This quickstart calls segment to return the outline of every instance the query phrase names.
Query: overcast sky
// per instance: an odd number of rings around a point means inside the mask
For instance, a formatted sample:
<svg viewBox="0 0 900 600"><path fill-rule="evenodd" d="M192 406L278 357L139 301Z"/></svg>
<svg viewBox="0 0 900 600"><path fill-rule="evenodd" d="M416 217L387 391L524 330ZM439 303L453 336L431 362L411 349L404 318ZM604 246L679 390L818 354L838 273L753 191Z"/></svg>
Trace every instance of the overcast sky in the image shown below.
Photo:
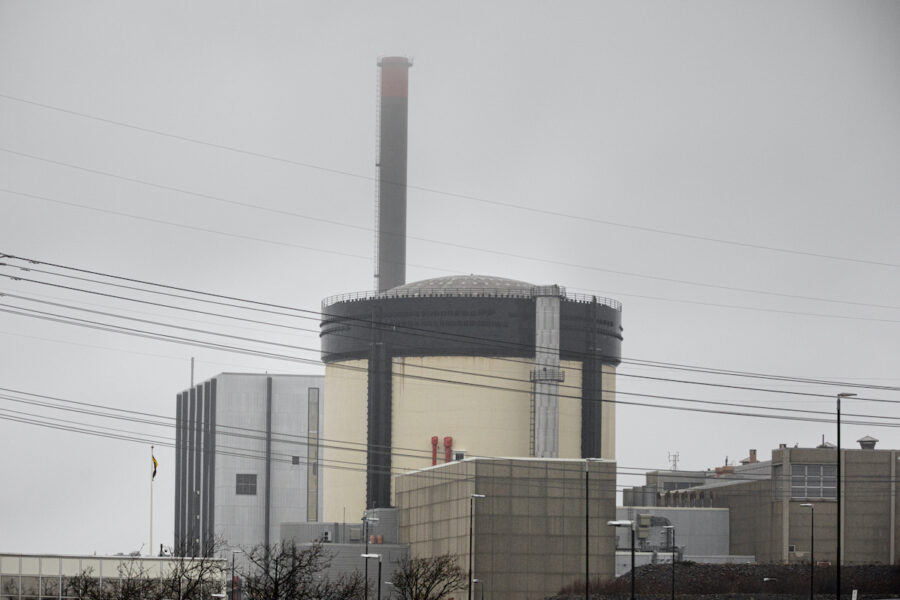
<svg viewBox="0 0 900 600"><path fill-rule="evenodd" d="M884 386L900 386L900 4L893 2L440 2L0 2L0 252L185 287L316 310L326 295L372 289L376 56L409 55L416 61L410 73L408 281L463 272L496 275L616 298L623 303L624 358ZM148 445L57 430L5 420L19 411L170 438L172 430L0 400L0 552L130 552L148 541ZM193 355L198 382L224 371L322 373L322 367L207 350L0 313L0 387L156 414L174 415L175 394L188 386ZM668 467L668 453L679 452L681 469L706 469L787 443L809 446L834 438L834 425L620 405L616 447L619 469ZM626 364L620 368L619 391L733 403L834 412L833 400L637 379L627 374L834 394L840 387L711 376ZM313 348L289 353L315 360L318 335L137 306L0 277L3 293ZM159 446L160 470L155 489L155 542L172 543L175 451ZM882 448L900 448L898 429L871 424L844 426L844 445L870 433ZM895 404L847 400L845 413L900 417ZM6 296L0 304L76 315L73 311ZM620 395L620 400L715 410L730 408ZM256 156L129 128L110 121L244 150ZM863 389L859 396L900 401L897 391ZM259 209L293 212L328 223Z"/></svg>

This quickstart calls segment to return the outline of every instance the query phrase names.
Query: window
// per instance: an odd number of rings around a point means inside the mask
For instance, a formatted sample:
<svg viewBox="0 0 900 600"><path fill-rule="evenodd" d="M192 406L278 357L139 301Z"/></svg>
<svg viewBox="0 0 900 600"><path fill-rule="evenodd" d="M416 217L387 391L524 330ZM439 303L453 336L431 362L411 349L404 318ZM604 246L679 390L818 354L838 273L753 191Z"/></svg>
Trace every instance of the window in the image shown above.
<svg viewBox="0 0 900 600"><path fill-rule="evenodd" d="M256 495L257 491L257 474L236 474L236 495Z"/></svg>
<svg viewBox="0 0 900 600"><path fill-rule="evenodd" d="M830 464L792 464L791 469L791 498L836 498L836 465Z"/></svg>
<svg viewBox="0 0 900 600"><path fill-rule="evenodd" d="M318 496L319 492L318 477L319 447L319 432L318 428L320 408L320 388L308 388L308 408L307 433L308 437L307 452L307 521L313 522L318 520Z"/></svg>

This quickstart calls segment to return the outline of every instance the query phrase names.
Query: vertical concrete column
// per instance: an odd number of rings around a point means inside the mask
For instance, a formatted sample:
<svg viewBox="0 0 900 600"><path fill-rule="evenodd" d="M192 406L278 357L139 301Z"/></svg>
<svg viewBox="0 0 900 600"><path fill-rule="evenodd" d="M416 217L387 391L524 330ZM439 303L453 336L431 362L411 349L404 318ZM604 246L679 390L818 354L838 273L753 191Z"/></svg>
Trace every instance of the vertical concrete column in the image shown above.
<svg viewBox="0 0 900 600"><path fill-rule="evenodd" d="M894 564L896 553L896 537L897 533L896 524L896 480L897 452L893 449L890 454L891 467L890 468L891 477L890 506L890 536L888 564Z"/></svg>
<svg viewBox="0 0 900 600"><path fill-rule="evenodd" d="M183 430L184 426L183 409L184 402L183 395L179 393L176 397L176 440L175 444L176 448L175 471L175 505L174 546L176 550L176 554L180 555L180 550L184 536L182 530L182 510L183 498L182 479L184 470L182 466L182 462L184 457L184 439Z"/></svg>
<svg viewBox="0 0 900 600"><path fill-rule="evenodd" d="M782 467L782 498L780 498L782 505L782 526L781 539L782 561L789 564L790 558L788 550L790 526L790 508L792 467L791 462L791 454L789 449L784 449L782 454L783 458Z"/></svg>
<svg viewBox="0 0 900 600"><path fill-rule="evenodd" d="M536 317L535 338L535 369L531 374L533 385L533 403L534 425L533 440L534 456L545 458L557 458L559 443L559 425L558 384L565 379L560 367L559 348L560 326L560 288L555 285L534 288Z"/></svg>

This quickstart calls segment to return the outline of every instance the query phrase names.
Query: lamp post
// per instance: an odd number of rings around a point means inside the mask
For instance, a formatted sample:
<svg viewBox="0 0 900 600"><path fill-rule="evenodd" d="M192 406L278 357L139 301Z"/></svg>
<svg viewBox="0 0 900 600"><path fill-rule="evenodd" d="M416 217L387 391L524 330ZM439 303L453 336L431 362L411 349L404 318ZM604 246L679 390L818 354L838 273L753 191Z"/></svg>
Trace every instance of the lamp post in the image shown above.
<svg viewBox="0 0 900 600"><path fill-rule="evenodd" d="M802 503L800 506L809 508L811 514L810 537L810 600L814 600L814 572L815 568L814 547L814 512L815 508L812 503Z"/></svg>
<svg viewBox="0 0 900 600"><path fill-rule="evenodd" d="M473 584L477 585L481 584L481 591L480 596L481 600L483 600L483 596L484 590L483 581L477 578L476 578L474 579L473 580Z"/></svg>
<svg viewBox="0 0 900 600"><path fill-rule="evenodd" d="M842 478L841 471L841 431L840 408L842 398L854 397L858 394L852 393L838 393L836 407L837 443L837 479L836 483L837 505L837 513L836 517L837 525L837 539L836 576L836 588L837 600L840 600L841 588L841 568L842 564L841 545L842 532L841 527Z"/></svg>
<svg viewBox="0 0 900 600"><path fill-rule="evenodd" d="M240 549L232 551L232 557L231 580L231 591L230 600L236 600L235 591L235 580L236 576L235 561L235 555L238 553L243 553L244 551Z"/></svg>
<svg viewBox="0 0 900 600"><path fill-rule="evenodd" d="M589 472L590 458L586 458L585 461L585 591L584 596L585 600L589 600L589 587L590 583L589 576L589 518L590 514L589 507L590 498L589 493Z"/></svg>
<svg viewBox="0 0 900 600"><path fill-rule="evenodd" d="M382 554L372 554L366 553L361 555L361 557L365 558L366 565L368 564L368 560L374 558L378 559L378 582L377 600L381 600L381 596L382 566ZM368 580L366 583L366 588L368 585Z"/></svg>
<svg viewBox="0 0 900 600"><path fill-rule="evenodd" d="M631 532L631 600L635 600L635 542L634 521L630 520L615 520L613 521L608 521L607 525L615 527L629 527Z"/></svg>
<svg viewBox="0 0 900 600"><path fill-rule="evenodd" d="M671 584L671 600L675 600L675 570L676 556L677 548L675 544L675 527L672 525L663 526L663 530L671 530L672 540L672 561Z"/></svg>
<svg viewBox="0 0 900 600"><path fill-rule="evenodd" d="M364 556L369 554L369 541L368 526L369 522L376 522L380 519L377 517L371 517L364 513L362 520L364 525L365 551ZM368 574L368 560L366 560L364 569L365 587L365 599L368 600L369 577Z"/></svg>
<svg viewBox="0 0 900 600"><path fill-rule="evenodd" d="M469 532L469 550L468 573L467 596L469 600L473 599L472 593L473 573L473 528L474 500L477 498L485 498L485 495L472 493L470 496Z"/></svg>

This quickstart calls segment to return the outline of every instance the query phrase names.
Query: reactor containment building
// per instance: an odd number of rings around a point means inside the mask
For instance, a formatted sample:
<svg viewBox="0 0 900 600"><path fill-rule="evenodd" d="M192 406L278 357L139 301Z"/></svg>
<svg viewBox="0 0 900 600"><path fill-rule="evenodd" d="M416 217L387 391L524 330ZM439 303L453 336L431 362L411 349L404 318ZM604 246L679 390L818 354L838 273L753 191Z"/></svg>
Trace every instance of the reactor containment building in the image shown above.
<svg viewBox="0 0 900 600"><path fill-rule="evenodd" d="M557 285L539 286L517 280L473 275L445 277L401 285L386 291L335 296L324 300L320 335L328 397L323 416L324 438L345 442L323 450L326 463L332 466L325 476L323 507L325 521L361 514L363 509L392 506L391 475L466 456L500 457L595 458L615 459L615 368L619 363L622 337L621 306L615 299L570 294Z"/></svg>
<svg viewBox="0 0 900 600"><path fill-rule="evenodd" d="M564 288L490 276L453 276L406 283L406 264L408 72L413 63L405 57L383 57L378 60L379 93L377 156L377 230L374 291L333 296L323 301L320 335L328 400L323 406L323 504L323 521L355 520L365 510L393 505L392 476L464 457L615 458L615 369L619 363L622 335L620 303L611 299L567 293Z"/></svg>

